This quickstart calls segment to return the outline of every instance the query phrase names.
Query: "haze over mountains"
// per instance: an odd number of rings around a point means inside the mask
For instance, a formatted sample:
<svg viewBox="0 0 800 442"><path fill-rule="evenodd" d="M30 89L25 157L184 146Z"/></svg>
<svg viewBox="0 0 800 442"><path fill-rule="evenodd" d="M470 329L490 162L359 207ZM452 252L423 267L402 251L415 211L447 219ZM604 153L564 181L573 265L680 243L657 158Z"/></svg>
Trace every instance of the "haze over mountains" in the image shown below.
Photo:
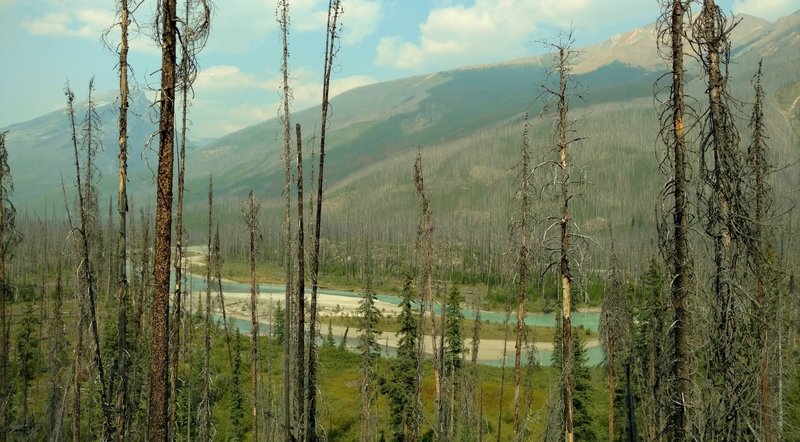
<svg viewBox="0 0 800 442"><path fill-rule="evenodd" d="M533 149L541 160L552 143L550 118L541 116L540 85L547 82L548 55L490 65L475 66L375 84L348 91L332 99L326 170L326 225L379 224L382 231L403 234L415 231L416 201L411 184L411 169L418 146L422 148L428 170L427 179L437 223L460 236L482 234L505 225L524 113L533 121ZM612 226L630 230L633 240L653 237L654 202L666 178L656 171L663 151L657 139L658 113L653 97L654 85L666 68L656 51L654 25L611 37L608 41L582 50L574 62L580 98L573 99L576 136L587 137L576 149L575 165L582 166L588 184L574 216L589 233L605 231ZM770 144L776 166L791 164L800 156L800 72L800 11L771 23L755 17L743 16L734 33L730 70L732 95L743 103L740 107L742 141L747 143L746 122L753 93L750 82L759 59L763 56ZM275 119L214 139L191 144L187 157L187 210L203 208L209 170L214 170L215 194L234 211L252 188L268 210L279 207L283 185L281 124ZM8 130L9 161L16 184L15 205L42 214L45 207L63 207L59 173L70 188L74 175L67 115L61 110L1 130ZM155 128L146 102L142 96L131 106L135 113L129 117L130 173L135 205L153 204L154 198L144 145ZM99 108L103 129L104 151L97 164L104 178L100 185L104 203L116 188L117 123L116 104L112 98ZM318 107L295 112L291 121L302 124L306 153L313 149L312 137L319 125ZM779 203L799 189L797 165L775 177ZM688 89L700 98L704 88L701 77L692 79ZM84 85L73 85L79 98L85 96ZM310 159L305 174L310 177Z"/></svg>

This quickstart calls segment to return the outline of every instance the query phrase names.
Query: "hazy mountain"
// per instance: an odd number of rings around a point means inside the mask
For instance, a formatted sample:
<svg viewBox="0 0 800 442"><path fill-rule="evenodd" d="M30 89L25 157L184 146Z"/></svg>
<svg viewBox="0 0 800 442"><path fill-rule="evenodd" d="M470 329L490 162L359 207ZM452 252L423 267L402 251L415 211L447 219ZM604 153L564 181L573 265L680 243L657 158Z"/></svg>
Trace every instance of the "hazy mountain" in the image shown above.
<svg viewBox="0 0 800 442"><path fill-rule="evenodd" d="M397 235L414 232L416 203L410 180L413 157L420 146L423 151L438 225L465 235L482 235L505 226L523 115L528 113L533 124L533 147L541 160L552 143L551 119L539 116L543 108L540 85L547 82L547 55L492 65L474 66L365 86L343 93L332 100L326 162L326 219L330 226L343 226L342 231L367 223ZM576 161L591 184L585 187L575 214L589 232L605 231L611 225L634 232L641 228L640 240L652 239L654 204L666 178L656 171L664 150L657 141L658 110L653 97L654 85L667 67L656 52L655 26L648 26L615 36L595 46L583 49L575 62L577 84L572 105L576 135L588 138L575 147ZM776 163L787 164L798 158L797 132L800 122L800 13L771 22L748 16L742 17L734 32L731 67L731 93L739 100L744 142L752 92L751 81L758 59L764 57L771 145ZM209 172L214 174L215 193L232 216L238 213L238 203L253 188L269 212L280 207L283 187L282 132L276 118L213 140L203 140L188 153L188 203L190 210L203 208ZM66 114L58 111L9 128L10 163L17 183L17 206L41 207L44 202L61 204L59 169L69 186L73 173ZM137 115L131 117L131 166L137 198L147 201L150 172L140 154L147 137L155 130L145 100L136 101ZM105 150L100 165L106 181L116 175L116 117L113 102L101 107ZM302 124L306 153L319 149L314 136L319 127L319 108L296 111L291 120ZM797 190L799 173L792 168L775 188L785 195ZM703 104L703 79L694 78L687 89L697 97L696 107ZM306 177L311 175L311 161L307 161ZM698 69L689 64L690 74Z"/></svg>

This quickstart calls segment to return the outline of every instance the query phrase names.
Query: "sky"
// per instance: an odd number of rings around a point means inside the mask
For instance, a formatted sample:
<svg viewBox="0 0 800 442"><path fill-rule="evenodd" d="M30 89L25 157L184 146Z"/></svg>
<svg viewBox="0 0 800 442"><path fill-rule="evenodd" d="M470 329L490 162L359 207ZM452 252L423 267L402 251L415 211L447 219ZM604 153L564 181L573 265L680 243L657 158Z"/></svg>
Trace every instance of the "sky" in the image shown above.
<svg viewBox="0 0 800 442"><path fill-rule="evenodd" d="M344 8L342 39L332 78L332 94L376 82L478 64L500 62L542 53L541 39L554 38L560 29L574 27L577 48L601 42L609 37L655 21L660 11L656 0L406 0L341 0ZM0 0L0 127L25 121L64 107L63 87L68 80L79 98L85 97L88 80L94 75L98 95L114 97L118 89L116 43L111 41L112 50L104 46L101 35L115 23L115 2L110 0ZM200 71L194 86L195 94L190 113L190 137L197 139L218 137L276 116L280 99L280 34L275 12L277 0L215 0L209 42L199 57ZM293 92L293 111L319 104L321 92L327 0L290 0L290 81ZM151 23L157 0L144 0L134 14L140 30L134 34L129 57L134 82L143 93L160 85L160 49L152 39ZM751 14L771 21L798 10L797 0L717 0L724 11ZM119 28L112 28L109 35L118 36Z"/></svg>

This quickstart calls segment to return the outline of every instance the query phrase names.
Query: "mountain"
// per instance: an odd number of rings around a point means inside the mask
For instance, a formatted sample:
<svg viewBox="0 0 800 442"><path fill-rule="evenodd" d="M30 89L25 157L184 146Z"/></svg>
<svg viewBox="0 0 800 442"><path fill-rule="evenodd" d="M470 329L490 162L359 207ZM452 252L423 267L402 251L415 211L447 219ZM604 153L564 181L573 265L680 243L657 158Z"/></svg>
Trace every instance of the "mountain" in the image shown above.
<svg viewBox="0 0 800 442"><path fill-rule="evenodd" d="M418 203L411 184L411 170L418 147L424 154L426 179L439 234L490 243L503 239L512 197L513 166L518 155L524 114L531 120L535 156L543 164L539 169L547 176L546 153L552 146L552 119L542 114L541 85L548 82L549 55L490 65L473 66L365 86L344 93L332 99L325 168L326 188L324 214L327 232L332 235L379 235L383 240L403 242L414 235ZM610 227L625 233L632 247L654 239L655 202L667 178L657 171L665 151L658 140L658 110L652 93L667 67L656 51L655 26L651 25L619 35L581 51L575 61L576 94L571 103L575 134L586 139L575 145L575 175L586 177L573 214L586 233L603 237ZM189 151L187 170L187 203L189 228L202 226L208 175L213 173L220 220L239 223L239 203L251 188L264 203L268 230L278 232L283 185L282 134L279 121L272 119L211 141L203 140ZM748 107L752 94L751 80L759 59L764 58L770 145L777 166L792 164L797 159L800 122L800 14L794 14L772 22L743 15L734 32L730 70L731 92L740 102L742 140L746 142ZM9 129L10 162L17 182L16 205L39 207L44 203L61 205L59 168L69 186L71 161L65 113L58 111ZM115 189L116 121L112 104L102 107L106 150L101 161L105 188ZM150 169L137 151L130 155L136 197L151 205ZM318 149L315 134L320 125L318 107L295 112L291 121L302 124L305 153ZM142 146L154 129L145 100L137 101L138 116L132 118L131 146ZM781 170L774 180L779 205L800 188L796 166ZM689 64L689 92L697 98L694 105L702 105L704 86L696 65ZM313 174L311 159L304 161L306 178ZM538 216L549 214L545 197Z"/></svg>
<svg viewBox="0 0 800 442"><path fill-rule="evenodd" d="M552 119L541 116L540 84L547 82L547 55L492 65L475 66L366 86L333 98L326 161L325 223L337 232L378 232L384 238L413 238L418 204L411 183L411 169L416 151L421 146L427 169L426 181L441 234L490 241L490 235L504 235L511 199L513 168L520 147L523 115L527 112L532 122L533 147L540 159L552 144ZM654 25L620 35L582 51L575 63L575 78L579 86L572 104L576 135L587 138L575 148L575 165L581 165L588 185L582 188L583 197L576 200L575 216L586 233L605 237L610 226L626 233L632 245L654 240L655 202L666 178L657 171L665 150L658 141L658 110L653 98L654 86L666 69L656 50ZM773 158L778 165L788 164L798 157L800 77L796 70L800 57L799 37L800 15L791 15L773 23L743 15L734 31L730 71L731 92L740 102L742 140L746 142L748 107L753 95L751 82L758 60L763 55ZM249 189L255 189L278 224L283 178L279 121L271 120L223 137L189 159L191 188L202 189L213 166L218 196L242 200ZM795 167L774 179L781 204L800 187ZM293 122L301 123L306 137L319 126L319 108L294 113ZM688 64L691 79L688 90L702 105L704 86L696 64ZM308 152L312 145L307 138L304 150Z"/></svg>
<svg viewBox="0 0 800 442"><path fill-rule="evenodd" d="M75 175L73 148L69 118L64 108L23 123L15 124L0 130L8 131L6 143L9 153L9 162L15 186L13 198L18 209L24 210L29 209L42 214L44 209L62 211L64 207L62 187L62 179L67 193L73 195ZM128 124L130 150L128 157L131 185L134 190L148 187L151 175L147 163L155 164L142 147L156 127L152 122L157 120L157 110L151 108L147 99L141 94L130 103L131 117ZM101 122L100 126L102 150L97 156L96 165L101 177L100 189L116 189L118 161L118 106L115 93L95 94L96 110ZM79 99L75 102L76 120L80 149L81 126L86 110L86 102ZM76 90L76 96L80 97L81 90ZM105 198L100 202L105 207Z"/></svg>

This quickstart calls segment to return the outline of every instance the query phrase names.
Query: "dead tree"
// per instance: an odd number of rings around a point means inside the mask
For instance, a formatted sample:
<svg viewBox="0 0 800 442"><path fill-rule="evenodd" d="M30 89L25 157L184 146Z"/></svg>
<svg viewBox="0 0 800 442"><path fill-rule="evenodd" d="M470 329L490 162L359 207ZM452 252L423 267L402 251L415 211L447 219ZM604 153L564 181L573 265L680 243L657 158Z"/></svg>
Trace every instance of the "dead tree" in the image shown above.
<svg viewBox="0 0 800 442"><path fill-rule="evenodd" d="M256 256L258 252L258 248L262 238L259 229L258 215L260 208L260 203L256 200L251 190L247 201L242 204L242 214L246 224L249 237L249 256L251 297L250 301L251 319L251 348L250 353L251 371L252 417L252 436L254 442L258 442L259 438L259 407L260 379L258 343L259 339L259 327L257 313L257 305L258 285L256 277Z"/></svg>
<svg viewBox="0 0 800 442"><path fill-rule="evenodd" d="M83 305L84 291L89 310L85 314L89 316L89 321L94 347L94 365L97 372L101 394L101 400L104 438L110 438L113 427L111 421L110 404L106 394L106 380L100 344L96 312L96 305L95 284L91 258L89 223L90 223L89 202L91 192L86 192L92 188L91 173L87 172L88 183L83 183L80 165L77 137L75 127L74 94L67 85L65 92L67 97L68 111L71 120L74 161L76 172L76 186L78 190L79 212L80 225L77 229L80 237L80 257L81 261L79 269L81 293L79 293L79 304ZM93 78L89 84L89 93L87 101L87 115L86 126L84 130L84 144L89 152L96 148L97 141L93 132L97 116L92 98L93 84ZM85 311L81 309L81 317ZM78 347L82 347L80 341Z"/></svg>
<svg viewBox="0 0 800 442"><path fill-rule="evenodd" d="M8 352L9 340L8 331L10 327L6 307L8 288L8 282L6 278L6 266L10 248L16 240L15 225L16 211L10 200L10 196L13 191L13 183L8 162L8 153L6 145L6 132L0 132L0 441L5 441L8 429L8 407L11 393L8 387Z"/></svg>
<svg viewBox="0 0 800 442"><path fill-rule="evenodd" d="M519 200L519 207L509 226L509 232L512 237L512 243L517 252L515 265L518 294L514 373L514 398L513 402L514 416L513 427L515 437L518 437L520 429L520 401L521 365L523 341L523 333L525 325L525 305L530 275L530 247L528 243L530 238L532 225L530 193L530 166L529 128L528 119L526 114L523 130L521 156L518 165L518 187L515 198Z"/></svg>
<svg viewBox="0 0 800 442"><path fill-rule="evenodd" d="M219 228L219 224L217 224L214 236L212 255L212 266L214 270L215 284L218 291L218 298L222 315L223 328L225 335L229 366L232 371L234 361L233 356L230 332L230 328L227 319L226 309L221 275L223 262L221 255Z"/></svg>
<svg viewBox="0 0 800 442"><path fill-rule="evenodd" d="M305 344L304 340L305 322L305 246L304 227L303 194L302 149L301 126L298 122L296 126L297 160L297 209L298 219L297 242L297 303L296 309L297 313L297 344L298 350L296 354L297 377L296 402L303 407L298 409L302 417L305 410L304 404L305 386ZM309 325L309 355L315 347L314 322L316 318L312 318Z"/></svg>
<svg viewBox="0 0 800 442"><path fill-rule="evenodd" d="M688 320L688 301L692 294L690 283L692 264L688 241L689 227L688 223L689 215L687 164L686 121L684 51L685 18L688 8L688 2L681 0L665 0L661 2L662 13L658 23L658 45L664 59L670 66L671 83L668 87L668 98L661 103L661 119L660 135L667 148L667 155L661 169L670 179L662 195L662 199L672 195L672 206L662 223L659 229L664 233L660 242L661 253L671 265L672 275L671 294L674 317L672 328L673 344L673 354L670 375L674 384L671 401L673 408L669 425L670 439L677 442L685 441L691 438L690 423L686 411L691 398L690 358Z"/></svg>
<svg viewBox="0 0 800 442"><path fill-rule="evenodd" d="M435 394L436 405L440 400L440 367L439 352L437 342L437 329L434 294L432 281L433 263L431 236L433 228L431 219L430 202L424 185L421 149L418 150L414 166L414 173L413 177L415 190L421 201L421 216L418 228L417 237L418 244L422 249L423 258L421 280L424 292L427 296L427 307L430 313L431 329L431 346L433 358Z"/></svg>
<svg viewBox="0 0 800 442"><path fill-rule="evenodd" d="M203 440L210 440L212 436L211 391L210 379L211 373L210 361L211 357L211 310L212 300L211 296L212 276L212 236L213 214L213 179L209 175L208 202L208 224L206 258L206 293L204 305L204 349L202 381L203 385L200 416L201 414L199 434Z"/></svg>
<svg viewBox="0 0 800 442"><path fill-rule="evenodd" d="M162 31L158 35L162 50L159 130L159 159L157 175L157 188L155 222L154 271L154 289L150 378L150 394L151 440L156 441L168 440L170 423L168 414L169 392L169 321L170 267L172 229L174 153L176 69L176 45L177 21L176 0L160 0L158 16Z"/></svg>
<svg viewBox="0 0 800 442"><path fill-rule="evenodd" d="M600 316L599 331L600 340L606 357L609 375L608 396L608 441L615 440L614 420L614 400L616 392L615 373L620 358L627 368L631 364L625 360L629 357L629 349L631 344L632 328L631 319L633 315L627 296L624 289L614 245L613 232L611 238L610 284L604 295L604 299Z"/></svg>
<svg viewBox="0 0 800 442"><path fill-rule="evenodd" d="M707 362L708 394L704 399L706 406L705 433L726 440L741 440L750 438L750 412L754 396L755 378L747 373L754 372L743 352L743 348L756 348L757 342L747 342L752 335L744 332L752 309L742 290L740 255L752 237L749 205L743 180L744 166L739 146L739 138L731 108L731 98L728 91L727 63L730 57L730 35L737 22L728 20L713 0L704 0L702 9L693 26L692 42L703 66L707 79L708 110L701 139L700 175L703 180L699 200L706 210L706 233L713 244L713 296L709 303L715 328L709 333L712 354Z"/></svg>
<svg viewBox="0 0 800 442"><path fill-rule="evenodd" d="M772 235L766 223L769 217L771 189L766 179L771 169L767 157L767 134L763 110L764 90L762 84L762 65L763 61L759 61L758 68L753 80L755 97L750 123L752 134L752 140L747 153L747 162L752 175L754 199L753 215L754 231L753 246L750 251L750 263L755 280L758 311L759 367L759 375L761 411L761 423L764 442L771 442L774 435L781 435L774 432L771 420L775 401L771 398L770 369L771 344L769 335L771 319L774 313L774 296L769 291L768 286L772 272L767 255L767 248Z"/></svg>
<svg viewBox="0 0 800 442"><path fill-rule="evenodd" d="M561 380L563 388L563 419L566 442L570 442L574 439L573 422L573 344L571 318L572 303L571 299L573 275L570 268L571 256L579 236L572 232L574 222L571 217L570 202L575 195L574 189L578 182L570 176L574 167L571 161L569 147L582 139L575 135L569 115L570 98L576 96L572 70L572 60L577 53L572 49L573 39L572 32L568 32L556 43L546 43L554 52L554 66L549 74L558 78L556 87L542 85L543 93L549 100L546 105L546 110L554 109L556 129L555 133L556 159L545 162L554 166L554 178L551 184L556 190L558 203L561 207L560 215L554 217L550 227L559 227L560 233L557 247L550 247L557 259L562 289L561 330L561 342L563 359L561 367Z"/></svg>
<svg viewBox="0 0 800 442"><path fill-rule="evenodd" d="M503 347L501 367L501 374L499 391L498 408L497 437L497 441L501 442L503 415L503 411L505 375L508 335L509 330L508 325L510 319L511 311L510 306L507 305L505 309L505 318L503 324L504 331L503 342Z"/></svg>
<svg viewBox="0 0 800 442"><path fill-rule="evenodd" d="M324 184L324 167L326 134L328 119L329 99L332 67L338 48L338 39L339 35L338 20L343 11L339 0L330 0L329 3L326 33L326 40L321 111L320 152L316 191L317 191L314 227L313 250L311 257L311 282L312 286L310 312L307 397L308 407L306 425L306 442L313 442L317 441L316 428L317 359L315 341L316 333L320 246L323 196Z"/></svg>
<svg viewBox="0 0 800 442"><path fill-rule="evenodd" d="M291 151L290 146L291 138L290 111L291 91L289 85L288 62L289 55L288 46L289 18L289 9L288 0L281 0L278 5L278 20L281 28L282 50L282 61L281 68L283 83L282 97L283 99L280 117L283 128L283 135L284 147L283 151L284 169L284 249L285 283L285 330L283 391L284 413L284 438L288 440L293 437L292 424L292 394L291 369L292 347L288 344L295 341L292 338L292 265L291 251L292 243L291 214ZM303 349L299 349L301 354Z"/></svg>

